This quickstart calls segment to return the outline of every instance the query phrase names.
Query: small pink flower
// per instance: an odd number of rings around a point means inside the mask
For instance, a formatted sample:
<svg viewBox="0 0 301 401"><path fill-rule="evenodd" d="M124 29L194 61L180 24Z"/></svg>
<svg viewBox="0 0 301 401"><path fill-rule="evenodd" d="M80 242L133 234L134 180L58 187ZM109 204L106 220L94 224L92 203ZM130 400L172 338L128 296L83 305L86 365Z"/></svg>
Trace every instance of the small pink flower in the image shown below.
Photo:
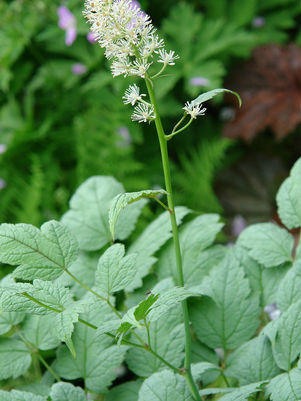
<svg viewBox="0 0 301 401"><path fill-rule="evenodd" d="M64 6L59 6L57 10L57 12L59 19L58 25L61 29L66 31L65 42L66 46L71 46L75 40L77 36L77 28L76 19L72 12L66 7Z"/></svg>
<svg viewBox="0 0 301 401"><path fill-rule="evenodd" d="M132 138L129 130L126 126L122 126L117 130L118 136L119 134L122 139L122 141L118 141L117 144L118 147L122 147L129 146L132 142Z"/></svg>
<svg viewBox="0 0 301 401"><path fill-rule="evenodd" d="M209 80L203 77L197 76L196 77L192 77L189 82L191 84L189 85L196 86L207 86L209 84Z"/></svg>
<svg viewBox="0 0 301 401"><path fill-rule="evenodd" d="M265 24L266 22L264 17L258 16L256 17L252 20L252 23L253 27L258 28L262 28Z"/></svg>
<svg viewBox="0 0 301 401"><path fill-rule="evenodd" d="M4 179L0 178L0 190L4 189L7 185L6 181Z"/></svg>
<svg viewBox="0 0 301 401"><path fill-rule="evenodd" d="M72 65L71 70L74 75L82 75L86 73L87 71L87 69L85 65L81 63L76 63Z"/></svg>
<svg viewBox="0 0 301 401"><path fill-rule="evenodd" d="M98 41L97 40L94 35L94 33L90 32L87 34L87 39L90 43L94 43Z"/></svg>
<svg viewBox="0 0 301 401"><path fill-rule="evenodd" d="M235 216L232 222L232 228L231 226L232 235L237 236L239 236L242 231L247 227L247 224L245 220L242 216L238 215L236 216Z"/></svg>
<svg viewBox="0 0 301 401"><path fill-rule="evenodd" d="M0 144L0 154L2 154L6 152L7 148L8 147L4 144Z"/></svg>

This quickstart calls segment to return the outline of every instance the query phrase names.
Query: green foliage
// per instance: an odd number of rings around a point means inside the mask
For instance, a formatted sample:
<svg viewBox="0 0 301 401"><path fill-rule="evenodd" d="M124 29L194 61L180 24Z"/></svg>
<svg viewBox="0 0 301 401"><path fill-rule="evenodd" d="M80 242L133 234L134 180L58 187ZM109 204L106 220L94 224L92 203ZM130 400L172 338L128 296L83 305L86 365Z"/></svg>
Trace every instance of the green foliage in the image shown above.
<svg viewBox="0 0 301 401"><path fill-rule="evenodd" d="M0 256L3 261L17 267L14 272L3 279L0 286L1 329L0 348L0 380L13 380L36 369L38 358L58 382L49 387L37 390L42 376L40 366L33 374L33 386L29 386L26 392L15 390L0 393L3 400L86 401L88 397L84 390L62 380L84 382L86 391L114 400L145 401L158 399L169 401L193 399L184 368L185 332L181 304L187 298L192 328L192 376L197 386L202 382L201 397L220 394L223 401L249 401L250 397L262 392L269 401L299 400L301 334L300 317L301 303L298 287L300 279L300 259L293 260L292 241L289 232L270 223L252 225L242 233L233 249L213 244L223 225L216 214L201 215L183 223L184 217L191 211L183 207L176 210L179 225L183 222L180 232L186 287L177 287L173 243L168 241L171 236L171 224L166 210L127 246L117 243L100 250L105 245L109 244L109 210L118 188L124 195L124 188L114 179L102 177L94 177L83 184L71 200L71 213L95 216L76 226L67 219L75 237L84 238L83 231L88 229L101 241L99 227L106 227L108 235L95 253L87 252L87 242L81 241L77 244L64 224L53 221L45 224L39 229L27 224L10 225L4 224L0 227ZM135 225L140 208L133 213L128 205L120 214L126 223L120 229L129 234ZM276 301L281 313L279 319L269 323L263 307ZM122 363L130 373L130 380L120 385L113 385ZM14 281L20 266L27 266L32 275L26 275L26 281ZM216 348L222 348L224 355L221 361L216 354ZM38 279L45 270L54 276L46 275Z"/></svg>

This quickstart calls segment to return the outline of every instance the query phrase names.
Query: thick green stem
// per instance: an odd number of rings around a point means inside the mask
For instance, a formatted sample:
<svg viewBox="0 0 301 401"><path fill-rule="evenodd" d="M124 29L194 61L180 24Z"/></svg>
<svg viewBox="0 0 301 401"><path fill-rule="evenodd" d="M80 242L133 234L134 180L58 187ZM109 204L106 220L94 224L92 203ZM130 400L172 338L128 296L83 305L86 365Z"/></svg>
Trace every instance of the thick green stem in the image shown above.
<svg viewBox="0 0 301 401"><path fill-rule="evenodd" d="M149 95L156 116L155 123L159 141L166 188L168 195L167 193L168 206L170 210L170 215L175 251L177 267L179 285L184 287L184 278L180 245L178 229L176 219L171 178L168 153L167 145L167 141L159 114L157 102L154 91L152 81L147 77L145 79ZM189 317L187 300L183 300L182 305L183 315L184 319L185 333L186 340L185 341L185 377L193 396L197 401L201 401L198 389L193 379L191 371L191 338Z"/></svg>

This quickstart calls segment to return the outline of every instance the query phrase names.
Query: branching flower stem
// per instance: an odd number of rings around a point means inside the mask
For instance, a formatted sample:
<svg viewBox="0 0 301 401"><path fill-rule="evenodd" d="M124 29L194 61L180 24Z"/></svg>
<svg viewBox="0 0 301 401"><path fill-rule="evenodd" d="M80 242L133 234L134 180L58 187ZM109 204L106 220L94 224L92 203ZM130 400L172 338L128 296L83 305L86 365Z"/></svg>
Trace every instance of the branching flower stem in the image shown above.
<svg viewBox="0 0 301 401"><path fill-rule="evenodd" d="M169 135L165 135L166 140L170 140L171 139L178 134L182 132L188 128L190 126L194 119L191 117L189 122L184 126L180 129L173 132Z"/></svg>
<svg viewBox="0 0 301 401"><path fill-rule="evenodd" d="M156 114L155 123L159 141L166 189L167 193L168 206L170 210L170 217L173 234L176 258L179 285L184 287L184 278L180 245L178 229L176 219L172 187L169 161L166 135L165 135L158 108L156 97L154 92L152 80L147 75L145 80L151 102L154 108L155 116ZM182 307L184 320L186 341L185 342L185 377L191 392L196 401L201 401L198 389L193 379L191 371L191 341L190 324L187 300L183 300L182 303Z"/></svg>

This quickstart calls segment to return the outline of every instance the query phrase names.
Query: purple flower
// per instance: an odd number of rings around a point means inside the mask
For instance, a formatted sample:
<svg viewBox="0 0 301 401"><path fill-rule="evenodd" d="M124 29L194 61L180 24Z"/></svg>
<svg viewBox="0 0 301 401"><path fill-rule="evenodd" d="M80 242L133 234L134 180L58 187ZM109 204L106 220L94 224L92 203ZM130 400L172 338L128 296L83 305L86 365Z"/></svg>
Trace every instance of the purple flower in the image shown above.
<svg viewBox="0 0 301 401"><path fill-rule="evenodd" d="M264 17L259 16L255 17L252 21L252 26L256 28L260 28L264 26L266 22Z"/></svg>
<svg viewBox="0 0 301 401"><path fill-rule="evenodd" d="M232 235L236 236L240 236L239 235L247 226L245 219L242 216L238 215L236 216L235 216L232 222Z"/></svg>
<svg viewBox="0 0 301 401"><path fill-rule="evenodd" d="M132 8L136 8L141 9L141 7L140 3L136 0L131 0L131 6Z"/></svg>
<svg viewBox="0 0 301 401"><path fill-rule="evenodd" d="M4 179L0 178L0 190L4 189L7 185L6 181Z"/></svg>
<svg viewBox="0 0 301 401"><path fill-rule="evenodd" d="M62 29L66 31L65 42L66 46L71 46L75 40L77 36L77 33L76 18L68 8L64 6L59 6L57 10L57 12L59 19L58 26Z"/></svg>
<svg viewBox="0 0 301 401"><path fill-rule="evenodd" d="M94 35L94 33L90 32L87 34L87 39L90 43L94 43L98 41L97 40Z"/></svg>
<svg viewBox="0 0 301 401"><path fill-rule="evenodd" d="M189 82L191 84L189 85L196 86L207 86L209 84L209 80L205 78L200 76L195 76L197 77L192 77Z"/></svg>
<svg viewBox="0 0 301 401"><path fill-rule="evenodd" d="M87 69L85 65L81 63L76 63L72 65L71 70L74 75L82 75L86 73Z"/></svg>
<svg viewBox="0 0 301 401"><path fill-rule="evenodd" d="M0 154L2 154L6 152L7 148L8 147L4 144L0 144Z"/></svg>
<svg viewBox="0 0 301 401"><path fill-rule="evenodd" d="M131 144L132 140L132 138L129 130L126 126L122 126L117 130L118 136L119 134L122 139L122 142L120 141L117 142L117 146L120 147L128 146Z"/></svg>

